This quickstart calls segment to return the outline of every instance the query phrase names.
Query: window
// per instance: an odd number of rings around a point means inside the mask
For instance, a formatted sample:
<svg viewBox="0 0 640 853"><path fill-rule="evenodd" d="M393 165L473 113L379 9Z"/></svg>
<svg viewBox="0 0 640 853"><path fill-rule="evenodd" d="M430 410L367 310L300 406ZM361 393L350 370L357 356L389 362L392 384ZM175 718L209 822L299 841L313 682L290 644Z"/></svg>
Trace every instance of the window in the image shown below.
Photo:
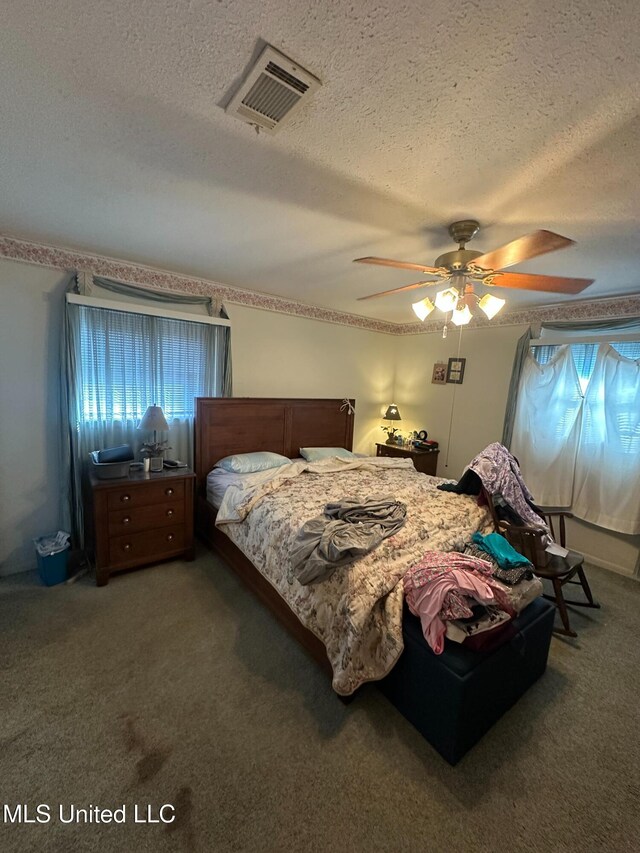
<svg viewBox="0 0 640 853"><path fill-rule="evenodd" d="M577 372L583 396L595 366L598 350L598 344L579 343L581 344L570 344L570 349ZM531 348L531 352L535 360L542 365L547 364L559 349L561 345L539 345ZM623 356L630 359L640 359L640 342L615 342L610 344L613 349Z"/></svg>
<svg viewBox="0 0 640 853"><path fill-rule="evenodd" d="M194 397L214 395L216 391L210 387L209 376L220 372L210 361L210 335L218 332L218 327L205 324L121 311L79 306L79 393L78 418L81 423L120 422L138 423L149 405L156 403L161 406L169 422L194 417ZM220 358L214 351L213 359Z"/></svg>
<svg viewBox="0 0 640 853"><path fill-rule="evenodd" d="M227 396L231 395L230 330L228 321L209 318L175 319L162 315L157 308L142 309L138 302L128 310L116 303L111 306L93 304L90 298L69 292L66 300L64 378L62 389L64 412L63 449L70 471L68 495L69 517L74 542L82 547L84 543L84 520L82 490L83 472L92 451L128 444L135 455L147 437L137 427L148 406L154 404L161 405L169 426L169 433L158 438L169 440L168 457L193 464L195 398L199 396ZM117 292L131 288L118 284Z"/></svg>
<svg viewBox="0 0 640 853"><path fill-rule="evenodd" d="M612 343L581 343L532 347L530 356L525 362L520 379L513 432L512 451L520 459L524 477L538 503L544 506L570 507L577 517L608 529L624 533L640 533L640 341Z"/></svg>

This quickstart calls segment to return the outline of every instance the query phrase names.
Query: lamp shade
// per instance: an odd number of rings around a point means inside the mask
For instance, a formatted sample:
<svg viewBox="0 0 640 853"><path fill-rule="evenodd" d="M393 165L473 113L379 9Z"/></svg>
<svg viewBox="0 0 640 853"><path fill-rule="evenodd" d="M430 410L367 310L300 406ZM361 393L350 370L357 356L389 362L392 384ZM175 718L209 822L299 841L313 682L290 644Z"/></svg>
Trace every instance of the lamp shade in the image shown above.
<svg viewBox="0 0 640 853"><path fill-rule="evenodd" d="M396 405L392 403L388 407L384 415L384 420L402 420L398 409Z"/></svg>
<svg viewBox="0 0 640 853"><path fill-rule="evenodd" d="M435 302L436 307L445 313L454 310L458 302L459 295L457 289L453 287L448 288L448 289L441 291L436 295Z"/></svg>
<svg viewBox="0 0 640 853"><path fill-rule="evenodd" d="M491 320L501 309L505 304L505 300L494 296L490 294L486 294L480 299L478 304L480 308L486 315Z"/></svg>
<svg viewBox="0 0 640 853"><path fill-rule="evenodd" d="M412 308L417 317L422 321L435 309L435 307L428 297L424 299L412 304Z"/></svg>
<svg viewBox="0 0 640 853"><path fill-rule="evenodd" d="M455 325L459 326L468 324L472 318L472 315L468 306L465 304L462 309L458 308L452 312L451 320Z"/></svg>
<svg viewBox="0 0 640 853"><path fill-rule="evenodd" d="M166 420L161 407L156 405L153 405L148 407L138 426L139 430L147 432L169 431L169 426Z"/></svg>

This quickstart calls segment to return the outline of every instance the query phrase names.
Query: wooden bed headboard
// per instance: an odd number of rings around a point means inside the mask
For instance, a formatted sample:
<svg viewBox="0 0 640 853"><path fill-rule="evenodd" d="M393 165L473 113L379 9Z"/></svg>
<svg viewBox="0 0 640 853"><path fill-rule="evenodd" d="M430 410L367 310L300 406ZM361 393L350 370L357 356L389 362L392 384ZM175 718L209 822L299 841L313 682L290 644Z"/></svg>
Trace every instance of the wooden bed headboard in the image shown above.
<svg viewBox="0 0 640 853"><path fill-rule="evenodd" d="M256 451L269 451L279 453L290 458L299 457L299 447L310 446L343 447L351 451L353 442L354 415L350 415L343 399L236 398L196 398L195 469L198 495L206 493L206 477L217 461L228 455ZM350 400L351 405L355 407L355 400Z"/></svg>

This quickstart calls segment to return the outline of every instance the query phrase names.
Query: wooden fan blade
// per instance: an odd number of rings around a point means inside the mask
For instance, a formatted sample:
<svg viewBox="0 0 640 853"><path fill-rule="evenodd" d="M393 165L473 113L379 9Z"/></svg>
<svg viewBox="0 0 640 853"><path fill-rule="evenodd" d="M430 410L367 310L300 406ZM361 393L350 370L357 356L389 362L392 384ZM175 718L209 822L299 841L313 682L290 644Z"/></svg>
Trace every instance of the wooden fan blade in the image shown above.
<svg viewBox="0 0 640 853"><path fill-rule="evenodd" d="M493 283L496 287L503 287L507 288L573 294L581 292L594 281L590 279L559 277L529 274L511 273L508 272L497 274Z"/></svg>
<svg viewBox="0 0 640 853"><path fill-rule="evenodd" d="M413 270L429 274L437 274L440 269L432 267L389 259L374 257L364 257L362 258L354 259L354 262L371 264L384 266L402 269Z"/></svg>
<svg viewBox="0 0 640 853"><path fill-rule="evenodd" d="M513 241L493 251L487 253L473 260L473 264L485 269L498 270L514 265L538 256L574 245L575 241L546 230L538 230Z"/></svg>
<svg viewBox="0 0 640 853"><path fill-rule="evenodd" d="M441 283L441 279L435 279L433 280L428 280L419 282L389 290L368 295L363 297L359 297L358 301L366 300L383 296L401 292L419 288L435 283Z"/></svg>

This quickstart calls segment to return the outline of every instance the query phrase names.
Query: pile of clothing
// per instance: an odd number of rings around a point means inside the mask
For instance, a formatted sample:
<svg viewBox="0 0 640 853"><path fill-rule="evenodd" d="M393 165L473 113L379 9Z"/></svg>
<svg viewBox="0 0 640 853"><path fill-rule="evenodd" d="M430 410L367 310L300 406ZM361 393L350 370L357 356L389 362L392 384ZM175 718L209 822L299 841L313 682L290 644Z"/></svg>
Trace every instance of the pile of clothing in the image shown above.
<svg viewBox="0 0 640 853"><path fill-rule="evenodd" d="M405 596L410 611L420 618L425 639L436 654L443 653L445 637L475 649L490 649L514 635L515 631L510 623L517 610L509 588L532 578L531 564L521 555L499 534L494 533L487 536L476 534L463 552L448 552L428 551L405 575L403 581Z"/></svg>
<svg viewBox="0 0 640 853"><path fill-rule="evenodd" d="M406 506L391 495L370 495L363 500L349 497L327 504L322 514L307 521L299 531L293 544L288 579L290 583L295 579L303 585L321 582L329 578L337 568L351 564L359 557L370 552L386 538L392 536L404 525L406 518Z"/></svg>
<svg viewBox="0 0 640 853"><path fill-rule="evenodd" d="M479 495L482 486L490 496L498 517L516 525L533 525L548 530L546 523L537 510L532 496L523 480L517 460L505 447L498 442L494 442L481 451L468 465L458 483L445 483L438 486L439 490L470 495Z"/></svg>

